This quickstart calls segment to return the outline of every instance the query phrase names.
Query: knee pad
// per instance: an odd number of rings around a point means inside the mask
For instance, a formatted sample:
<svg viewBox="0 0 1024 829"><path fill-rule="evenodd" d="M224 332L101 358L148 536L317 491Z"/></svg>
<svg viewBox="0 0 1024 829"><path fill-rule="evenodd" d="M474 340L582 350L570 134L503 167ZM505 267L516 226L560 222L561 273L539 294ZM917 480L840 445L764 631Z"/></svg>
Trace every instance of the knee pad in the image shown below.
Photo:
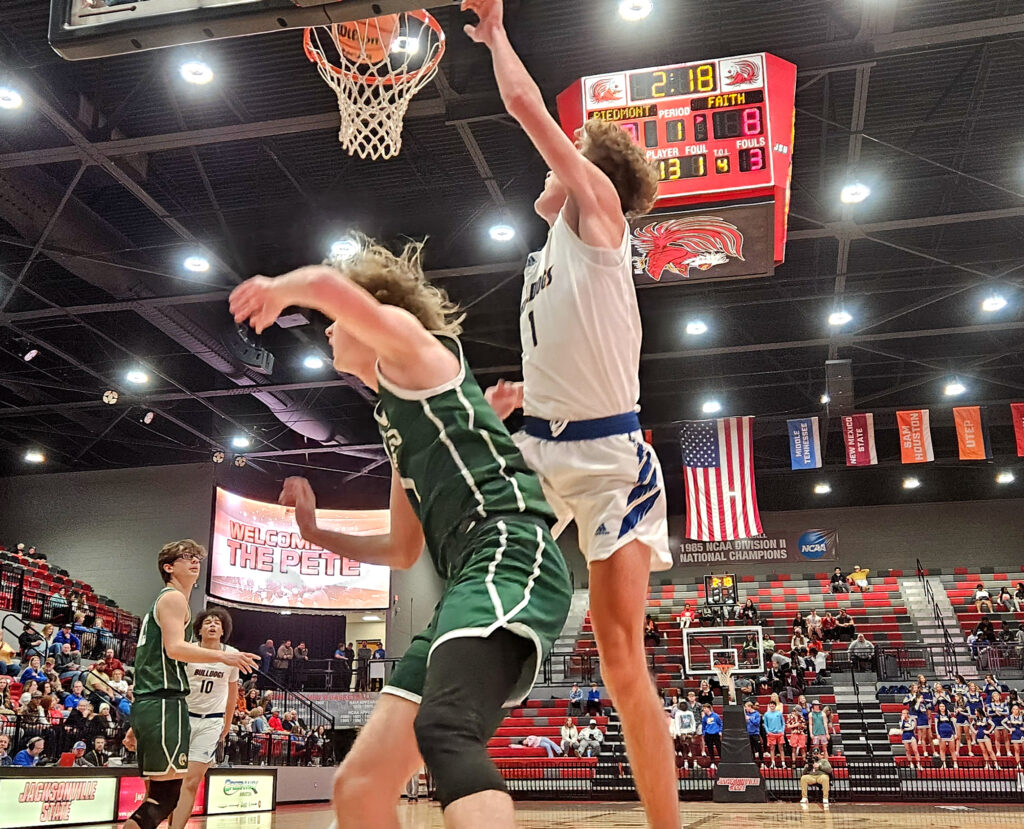
<svg viewBox="0 0 1024 829"><path fill-rule="evenodd" d="M481 736L476 712L466 710L448 702L440 701L431 706L422 706L415 720L414 727L420 752L436 783L436 796L443 809L456 800L483 791L506 791L504 781L487 754L486 747L487 737Z"/></svg>
<svg viewBox="0 0 1024 829"><path fill-rule="evenodd" d="M142 829L157 829L161 822L168 818L177 806L182 786L182 779L170 780L150 781L148 797L130 817Z"/></svg>

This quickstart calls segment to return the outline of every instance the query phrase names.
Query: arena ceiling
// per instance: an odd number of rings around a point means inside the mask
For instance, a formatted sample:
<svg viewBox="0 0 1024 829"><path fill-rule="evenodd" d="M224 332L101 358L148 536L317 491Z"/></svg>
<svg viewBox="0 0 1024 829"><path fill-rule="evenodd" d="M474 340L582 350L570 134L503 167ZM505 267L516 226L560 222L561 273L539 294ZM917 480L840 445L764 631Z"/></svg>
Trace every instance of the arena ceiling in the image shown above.
<svg viewBox="0 0 1024 829"><path fill-rule="evenodd" d="M546 228L530 209L546 169L521 132L503 113L486 52L463 36L457 6L433 9L450 37L441 72L411 105L400 158L376 163L351 159L338 147L335 98L303 54L298 30L88 61L65 62L47 44L47 4L41 0L5 0L0 31L0 81L25 97L20 110L0 110L0 475L41 471L22 459L30 445L46 454L45 470L96 469L209 460L215 448L248 456L251 473L269 486L300 468L359 499L383 494L388 470L377 443L369 393L348 379L301 364L311 349L325 354L322 319L264 336L276 364L268 377L243 366L223 345L233 336L224 299L250 273L270 274L321 259L333 239L354 228L388 241L427 237L426 266L467 312L465 348L482 384L518 374L518 301L524 253L542 244ZM799 65L790 242L786 261L770 279L660 287L639 291L645 326L641 403L670 480L678 481L678 421L701 417L701 402L715 395L726 414L755 414L761 508L1018 496L1024 480L997 488L995 472L1017 462L1008 402L1023 399L1024 145L1021 120L1024 13L1012 0L793 0L789 2L660 0L648 21L628 26L616 14L617 0L507 1L509 33L550 101L580 75L766 50ZM852 360L856 411L875 411L881 464L870 470L845 470L837 417L821 401L827 359ZM960 464L945 383L955 374L969 390L954 402L990 405L996 464ZM936 463L916 472L926 485L904 493L893 414L903 407L932 409ZM819 476L789 472L785 419L821 414L827 464ZM177 66L197 53L216 70L213 84L184 85ZM854 208L839 203L839 189L854 178L871 184L872 197ZM486 232L499 219L518 228L515 242L498 246ZM189 274L181 261L199 251L213 262L209 273ZM984 313L980 302L998 290L1009 302L1001 312ZM685 323L699 316L710 329L700 338L685 334ZM838 306L854 315L840 330L826 322ZM828 500L812 495L813 482L828 478L834 486ZM145 366L149 383L133 387L124 375ZM241 432L252 446L236 451L229 441ZM108 388L121 394L116 406L101 401Z"/></svg>

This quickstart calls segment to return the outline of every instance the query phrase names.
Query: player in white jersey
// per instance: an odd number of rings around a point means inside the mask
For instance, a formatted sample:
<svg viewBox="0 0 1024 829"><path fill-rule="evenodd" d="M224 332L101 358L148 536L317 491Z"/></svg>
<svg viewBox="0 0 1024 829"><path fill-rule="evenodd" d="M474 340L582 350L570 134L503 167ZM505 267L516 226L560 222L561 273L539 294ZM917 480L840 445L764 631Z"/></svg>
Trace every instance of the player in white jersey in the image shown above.
<svg viewBox="0 0 1024 829"><path fill-rule="evenodd" d="M239 683L239 670L213 661L209 663L189 663L187 668L189 687L187 705L191 729L188 758L188 767L177 806L170 818L170 829L183 829L191 816L200 783L214 761L218 745L226 738L231 725L237 698ZM197 615L193 623L193 631L201 647L213 650L237 651L223 642L231 636L232 622L229 612L221 608L211 607Z"/></svg>
<svg viewBox="0 0 1024 829"><path fill-rule="evenodd" d="M521 406L524 411L524 432L516 441L526 461L538 474L562 528L574 517L590 573L591 615L601 660L601 674L621 717L630 766L651 827L675 829L680 825L677 785L672 746L661 705L648 673L642 633L650 570L667 570L672 564L667 535L666 505L660 466L652 448L644 442L638 416L641 323L633 283L628 216L643 215L654 206L658 175L626 133L612 123L593 119L580 130L575 144L565 135L547 109L540 91L511 46L503 26L503 0L464 0L462 8L477 13L479 23L465 27L468 35L491 50L499 91L510 115L518 121L551 170L534 210L551 226L546 246L528 261L520 311L524 383L500 382L488 392L488 400L502 418Z"/></svg>

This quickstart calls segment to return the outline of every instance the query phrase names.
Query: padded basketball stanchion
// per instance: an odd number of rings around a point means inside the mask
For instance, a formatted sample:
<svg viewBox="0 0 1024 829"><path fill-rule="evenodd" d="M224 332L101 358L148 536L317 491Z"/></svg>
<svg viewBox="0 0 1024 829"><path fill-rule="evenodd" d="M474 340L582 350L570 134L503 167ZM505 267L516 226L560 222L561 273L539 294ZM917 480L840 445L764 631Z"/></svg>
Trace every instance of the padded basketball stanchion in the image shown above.
<svg viewBox="0 0 1024 829"><path fill-rule="evenodd" d="M725 705L723 713L723 722L721 758L713 788L713 801L717 803L766 803L765 786L758 765L754 762L746 727L744 709L738 705Z"/></svg>

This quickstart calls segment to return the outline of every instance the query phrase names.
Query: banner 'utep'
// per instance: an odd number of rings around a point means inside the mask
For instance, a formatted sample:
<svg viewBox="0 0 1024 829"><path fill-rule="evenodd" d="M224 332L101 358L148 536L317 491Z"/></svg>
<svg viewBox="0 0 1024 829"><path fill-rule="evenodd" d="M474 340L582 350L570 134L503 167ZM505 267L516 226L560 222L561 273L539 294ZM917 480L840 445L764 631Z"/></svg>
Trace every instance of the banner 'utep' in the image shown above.
<svg viewBox="0 0 1024 829"><path fill-rule="evenodd" d="M897 412L897 426L900 438L901 456L903 464L924 463L934 461L934 453L930 431L929 410L907 410Z"/></svg>
<svg viewBox="0 0 1024 829"><path fill-rule="evenodd" d="M846 451L846 466L859 466L876 465L878 462L875 441L873 413L848 415L842 418L843 432Z"/></svg>
<svg viewBox="0 0 1024 829"><path fill-rule="evenodd" d="M953 408L957 435L960 460L984 460L993 457L989 438L987 417L985 408L977 406L968 406Z"/></svg>
<svg viewBox="0 0 1024 829"><path fill-rule="evenodd" d="M816 469L822 467L819 427L819 418L814 417L787 420L791 454L791 466L792 470Z"/></svg>

